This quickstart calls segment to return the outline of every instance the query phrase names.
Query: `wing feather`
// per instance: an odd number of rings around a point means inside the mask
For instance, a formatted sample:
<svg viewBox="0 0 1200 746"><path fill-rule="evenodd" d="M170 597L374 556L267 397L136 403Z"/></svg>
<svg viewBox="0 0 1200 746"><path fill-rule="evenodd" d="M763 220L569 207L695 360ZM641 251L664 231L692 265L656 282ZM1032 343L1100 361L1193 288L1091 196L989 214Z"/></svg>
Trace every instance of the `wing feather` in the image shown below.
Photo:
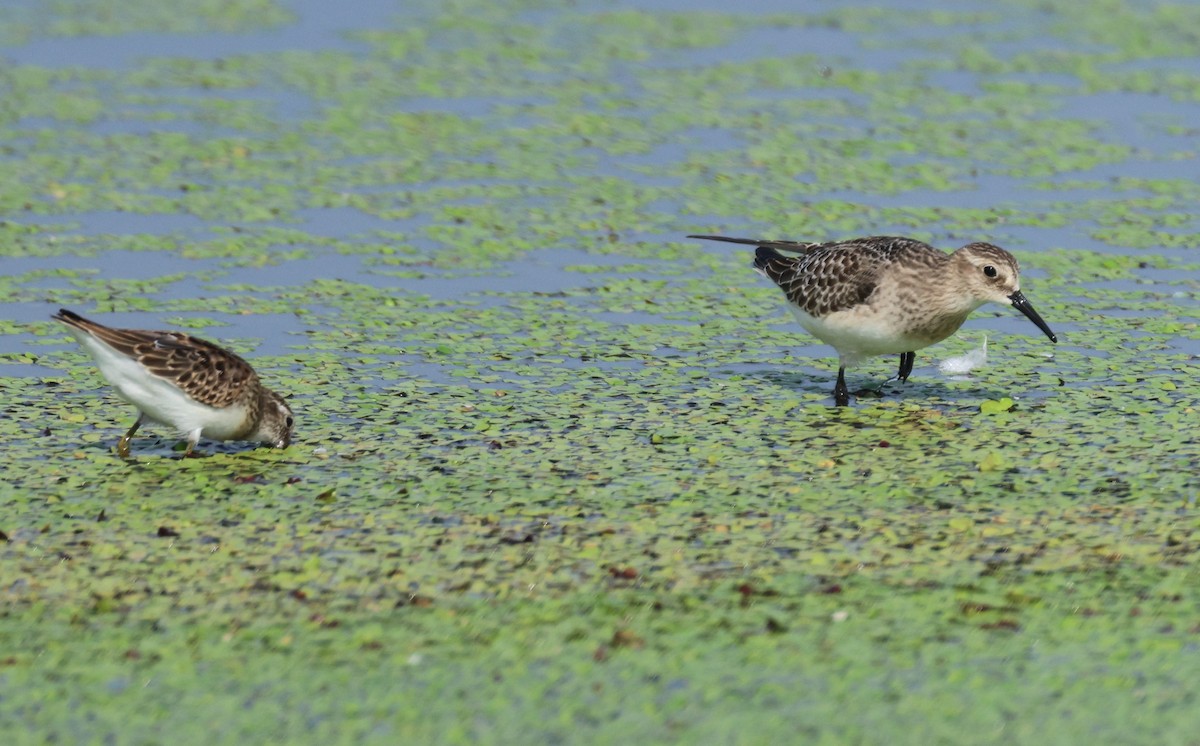
<svg viewBox="0 0 1200 746"><path fill-rule="evenodd" d="M771 279L785 292L789 301L811 316L820 317L867 302L878 286L881 274L886 266L901 259L931 266L945 262L948 255L923 242L908 238L891 236L875 236L820 243L779 240L766 240L704 235L696 235L688 237L757 246L755 266ZM779 251L793 252L797 256L786 256Z"/></svg>
<svg viewBox="0 0 1200 746"><path fill-rule="evenodd" d="M258 377L251 365L235 354L210 342L181 332L110 328L62 308L55 319L86 332L116 351L141 363L150 373L174 384L196 401L214 407L226 407L238 401L258 383Z"/></svg>

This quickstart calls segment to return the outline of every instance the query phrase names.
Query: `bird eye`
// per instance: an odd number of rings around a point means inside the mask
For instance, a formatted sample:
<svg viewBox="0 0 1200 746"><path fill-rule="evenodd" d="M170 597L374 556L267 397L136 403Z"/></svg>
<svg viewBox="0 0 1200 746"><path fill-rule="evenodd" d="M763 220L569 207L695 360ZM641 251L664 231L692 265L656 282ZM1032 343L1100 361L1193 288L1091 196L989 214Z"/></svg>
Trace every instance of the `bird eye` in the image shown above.
<svg viewBox="0 0 1200 746"><path fill-rule="evenodd" d="M293 428L294 420L292 416L288 416L285 421L286 428Z"/></svg>
<svg viewBox="0 0 1200 746"><path fill-rule="evenodd" d="M986 265L983 269L984 274L989 278L993 278L997 276L997 271L995 267L990 265Z"/></svg>

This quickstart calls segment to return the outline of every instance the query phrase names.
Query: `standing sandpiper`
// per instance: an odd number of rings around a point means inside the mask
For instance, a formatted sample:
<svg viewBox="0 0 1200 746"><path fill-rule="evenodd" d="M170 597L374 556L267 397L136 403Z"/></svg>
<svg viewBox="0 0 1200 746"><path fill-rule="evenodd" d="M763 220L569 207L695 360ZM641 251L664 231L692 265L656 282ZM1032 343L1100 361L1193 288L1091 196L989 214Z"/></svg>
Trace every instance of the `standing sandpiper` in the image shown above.
<svg viewBox="0 0 1200 746"><path fill-rule="evenodd" d="M282 449L290 444L294 422L293 413L280 395L264 387L252 367L240 357L207 341L178 332L117 329L100 325L63 308L52 318L66 324L85 350L93 357L105 379L115 388L119 396L139 409L139 417L118 443L117 453L128 459L131 438L146 419L174 428L188 442L184 457L191 455L199 439L256 441Z"/></svg>
<svg viewBox="0 0 1200 746"><path fill-rule="evenodd" d="M1017 260L1005 250L984 242L971 243L949 254L917 240L900 237L868 237L828 243L759 240L692 234L694 238L758 246L753 266L783 289L792 312L806 330L838 351L840 364L834 395L837 406L847 406L850 398L845 383L845 368L858 364L866 356L900 353L898 379L906 381L912 370L916 351L953 335L971 312L986 302L1010 304L1025 315L1055 343L1056 336L1021 292ZM798 256L785 256L777 250L795 252Z"/></svg>

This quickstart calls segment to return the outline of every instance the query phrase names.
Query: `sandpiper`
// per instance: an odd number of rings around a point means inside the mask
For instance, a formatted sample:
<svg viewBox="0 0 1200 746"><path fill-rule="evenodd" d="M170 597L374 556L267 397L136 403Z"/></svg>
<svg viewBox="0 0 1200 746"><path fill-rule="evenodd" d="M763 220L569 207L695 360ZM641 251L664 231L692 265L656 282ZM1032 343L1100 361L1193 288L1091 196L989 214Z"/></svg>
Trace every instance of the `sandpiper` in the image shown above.
<svg viewBox="0 0 1200 746"><path fill-rule="evenodd" d="M838 351L840 363L834 395L837 406L849 405L844 371L869 356L900 353L898 378L905 382L911 373L916 351L951 336L974 309L989 301L1013 306L1026 316L1055 343L1056 336L1021 292L1017 260L1008 252L990 243L973 242L949 254L911 238L880 236L825 243L761 240L694 234L692 238L757 246L754 267L783 289L793 313L806 330ZM796 252L793 258L778 251Z"/></svg>
<svg viewBox="0 0 1200 746"><path fill-rule="evenodd" d="M252 367L237 355L207 341L180 332L116 329L99 324L62 308L53 318L67 325L82 347L93 357L105 379L115 388L119 396L139 409L138 419L118 442L117 454L128 459L131 438L146 419L171 427L188 442L183 458L191 455L201 437L213 440L249 440L284 449L290 444L294 422L293 413L280 395L264 387Z"/></svg>

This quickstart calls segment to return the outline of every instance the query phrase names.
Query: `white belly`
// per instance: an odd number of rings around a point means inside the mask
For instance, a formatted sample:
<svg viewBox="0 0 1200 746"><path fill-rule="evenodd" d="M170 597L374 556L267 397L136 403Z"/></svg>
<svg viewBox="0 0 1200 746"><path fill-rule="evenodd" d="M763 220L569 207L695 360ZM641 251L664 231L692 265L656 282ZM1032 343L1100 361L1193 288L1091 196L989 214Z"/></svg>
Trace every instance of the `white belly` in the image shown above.
<svg viewBox="0 0 1200 746"><path fill-rule="evenodd" d="M844 366L853 367L865 358L878 355L903 353L923 348L943 339L908 334L894 317L879 312L871 306L865 304L817 318L811 316L790 302L788 306L802 326L811 334L836 349Z"/></svg>

